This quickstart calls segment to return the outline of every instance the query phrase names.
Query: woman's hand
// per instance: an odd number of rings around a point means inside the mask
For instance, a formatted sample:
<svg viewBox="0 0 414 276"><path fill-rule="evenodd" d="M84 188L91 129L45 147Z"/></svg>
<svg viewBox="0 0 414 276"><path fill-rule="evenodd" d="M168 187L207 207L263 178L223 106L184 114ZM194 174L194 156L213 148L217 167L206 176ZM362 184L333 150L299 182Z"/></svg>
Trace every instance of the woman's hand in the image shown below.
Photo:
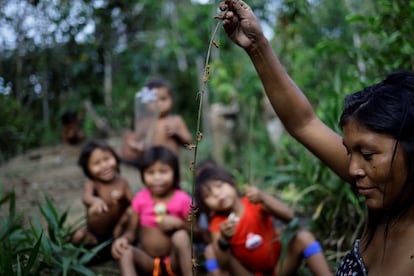
<svg viewBox="0 0 414 276"><path fill-rule="evenodd" d="M223 19L223 26L228 36L237 44L241 47L247 50L253 48L255 43L262 39L265 39L262 29L258 20L255 15L251 9L247 4L240 0L227 0L219 5L223 13L215 17Z"/></svg>

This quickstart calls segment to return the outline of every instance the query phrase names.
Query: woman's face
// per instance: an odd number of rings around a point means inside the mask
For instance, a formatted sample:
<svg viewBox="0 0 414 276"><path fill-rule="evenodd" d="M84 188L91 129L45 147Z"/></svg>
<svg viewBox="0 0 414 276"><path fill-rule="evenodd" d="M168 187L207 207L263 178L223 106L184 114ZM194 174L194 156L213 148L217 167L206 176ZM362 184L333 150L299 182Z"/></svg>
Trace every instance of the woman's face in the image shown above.
<svg viewBox="0 0 414 276"><path fill-rule="evenodd" d="M358 193L365 197L367 207L374 210L380 210L390 207L401 190L407 177L407 170L402 150L400 146L398 146L394 157L394 149L396 145L396 140L390 136L376 133L366 128L352 119L343 126L343 143L347 150L350 159L349 168L349 174L353 177Z"/></svg>
<svg viewBox="0 0 414 276"><path fill-rule="evenodd" d="M158 161L153 164L144 170L143 175L144 182L146 187L150 190L153 197L163 197L169 194L173 190L174 180L174 172L173 168L169 165L162 162Z"/></svg>

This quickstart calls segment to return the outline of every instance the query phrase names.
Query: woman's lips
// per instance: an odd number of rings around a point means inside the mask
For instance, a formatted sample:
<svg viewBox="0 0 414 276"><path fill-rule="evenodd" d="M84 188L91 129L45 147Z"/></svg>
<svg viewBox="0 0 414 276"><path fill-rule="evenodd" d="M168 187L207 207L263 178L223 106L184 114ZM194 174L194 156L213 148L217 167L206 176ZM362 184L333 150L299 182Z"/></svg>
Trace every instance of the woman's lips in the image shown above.
<svg viewBox="0 0 414 276"><path fill-rule="evenodd" d="M361 195L368 195L372 193L376 188L377 187L365 187L359 186L359 187L357 186L358 193Z"/></svg>

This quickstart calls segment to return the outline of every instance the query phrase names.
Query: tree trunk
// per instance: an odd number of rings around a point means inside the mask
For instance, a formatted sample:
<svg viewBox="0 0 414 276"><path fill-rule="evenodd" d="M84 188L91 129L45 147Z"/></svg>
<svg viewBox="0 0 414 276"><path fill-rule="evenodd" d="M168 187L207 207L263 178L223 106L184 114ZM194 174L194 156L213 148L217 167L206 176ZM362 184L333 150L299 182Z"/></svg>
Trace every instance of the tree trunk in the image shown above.
<svg viewBox="0 0 414 276"><path fill-rule="evenodd" d="M109 50L106 50L104 56L104 98L105 106L109 115L112 115L112 58L111 54Z"/></svg>

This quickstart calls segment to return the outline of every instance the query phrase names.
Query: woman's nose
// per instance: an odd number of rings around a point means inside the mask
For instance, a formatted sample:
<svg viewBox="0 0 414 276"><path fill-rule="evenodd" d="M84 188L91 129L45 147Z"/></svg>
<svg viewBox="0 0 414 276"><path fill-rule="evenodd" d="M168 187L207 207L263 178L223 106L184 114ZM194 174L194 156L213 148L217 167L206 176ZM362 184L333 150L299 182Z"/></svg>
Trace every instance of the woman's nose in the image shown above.
<svg viewBox="0 0 414 276"><path fill-rule="evenodd" d="M360 177L364 175L365 173L365 172L362 167L359 161L355 158L351 157L348 170L350 175L353 177Z"/></svg>

